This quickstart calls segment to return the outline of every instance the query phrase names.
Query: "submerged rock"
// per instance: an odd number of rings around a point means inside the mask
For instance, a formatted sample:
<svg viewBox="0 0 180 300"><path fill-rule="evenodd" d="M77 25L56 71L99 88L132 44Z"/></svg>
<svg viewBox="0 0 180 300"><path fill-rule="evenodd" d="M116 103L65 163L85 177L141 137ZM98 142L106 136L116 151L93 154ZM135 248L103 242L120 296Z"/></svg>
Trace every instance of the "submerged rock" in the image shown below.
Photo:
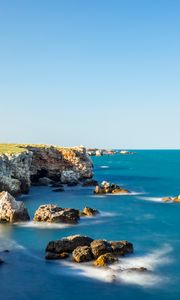
<svg viewBox="0 0 180 300"><path fill-rule="evenodd" d="M42 185L46 186L51 185L53 181L49 178L47 177L41 177L43 178L39 178L39 184Z"/></svg>
<svg viewBox="0 0 180 300"><path fill-rule="evenodd" d="M100 255L96 260L94 263L94 265L100 267L104 267L114 263L117 261L117 257L116 259L112 253L105 253L107 254Z"/></svg>
<svg viewBox="0 0 180 300"><path fill-rule="evenodd" d="M95 194L124 194L131 193L128 190L124 189L119 186L115 184L111 184L110 182L104 181L99 185L97 185L94 191Z"/></svg>
<svg viewBox="0 0 180 300"><path fill-rule="evenodd" d="M148 271L148 269L144 267L134 267L126 269L123 271L134 272L144 272Z"/></svg>
<svg viewBox="0 0 180 300"><path fill-rule="evenodd" d="M56 192L64 192L65 191L63 187L59 187L59 188L54 189L51 191Z"/></svg>
<svg viewBox="0 0 180 300"><path fill-rule="evenodd" d="M25 207L23 202L21 201L16 201L14 197L7 192L1 192L0 195L0 222L6 222L13 223L23 221L29 221L30 219L27 209Z"/></svg>
<svg viewBox="0 0 180 300"><path fill-rule="evenodd" d="M89 207L85 207L81 213L79 214L82 216L93 216L99 214L99 211L96 209L91 208Z"/></svg>
<svg viewBox="0 0 180 300"><path fill-rule="evenodd" d="M82 185L83 187L96 186L98 185L98 181L93 179L86 179L88 180L84 181Z"/></svg>
<svg viewBox="0 0 180 300"><path fill-rule="evenodd" d="M75 224L78 222L79 218L79 211L75 209L67 208L63 209L63 208L57 206L57 205L48 204L46 205L41 205L35 213L34 217L34 221L41 222L60 223L64 223Z"/></svg>
<svg viewBox="0 0 180 300"><path fill-rule="evenodd" d="M80 246L76 248L72 253L72 257L73 261L80 263L81 262L87 262L92 260L93 258L92 251L91 253L91 248L88 246Z"/></svg>

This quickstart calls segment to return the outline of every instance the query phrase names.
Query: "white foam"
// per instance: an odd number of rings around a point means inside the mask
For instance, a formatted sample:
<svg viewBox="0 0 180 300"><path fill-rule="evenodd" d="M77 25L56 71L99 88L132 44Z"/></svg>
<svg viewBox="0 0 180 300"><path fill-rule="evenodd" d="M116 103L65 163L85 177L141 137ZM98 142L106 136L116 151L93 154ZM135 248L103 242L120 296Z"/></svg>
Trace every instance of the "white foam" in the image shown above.
<svg viewBox="0 0 180 300"><path fill-rule="evenodd" d="M78 275L106 282L112 283L112 282L138 285L144 287L148 287L155 286L159 287L161 283L168 281L168 278L164 276L155 273L157 267L167 264L171 262L171 260L168 255L173 249L168 245L164 245L162 249L155 250L148 254L140 257L136 256L129 257L125 258L123 257L119 259L119 262L106 268L98 268L91 265L89 263L77 264L67 261L63 262L64 265L70 268L69 270ZM140 267L144 267L148 269L148 271L142 272L126 270L129 268L137 268Z"/></svg>
<svg viewBox="0 0 180 300"><path fill-rule="evenodd" d="M174 201L163 201L161 197L137 197L141 200L156 202L167 204L167 203L171 203Z"/></svg>
<svg viewBox="0 0 180 300"><path fill-rule="evenodd" d="M105 168L103 169L108 168L109 168L109 166L103 165L105 166L100 166L100 168Z"/></svg>
<svg viewBox="0 0 180 300"><path fill-rule="evenodd" d="M24 227L34 228L45 229L51 229L56 228L63 229L69 227L75 226L76 225L68 224L56 223L40 222L28 221L30 222L26 222L16 223L17 226Z"/></svg>
<svg viewBox="0 0 180 300"><path fill-rule="evenodd" d="M12 250L17 249L23 250L26 248L24 247L13 240L4 238L0 238L0 251L8 250Z"/></svg>

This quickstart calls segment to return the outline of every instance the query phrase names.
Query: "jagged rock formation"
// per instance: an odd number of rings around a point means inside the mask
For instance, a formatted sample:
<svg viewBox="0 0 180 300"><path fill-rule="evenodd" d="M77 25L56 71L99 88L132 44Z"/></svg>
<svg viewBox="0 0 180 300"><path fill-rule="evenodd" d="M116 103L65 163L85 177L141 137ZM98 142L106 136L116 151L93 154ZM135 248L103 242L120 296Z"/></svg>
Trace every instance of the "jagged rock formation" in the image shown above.
<svg viewBox="0 0 180 300"><path fill-rule="evenodd" d="M14 197L12 196L7 192L4 192L0 193L0 222L6 222L13 223L23 221L29 221L30 219L27 209L25 207L23 202L21 201L16 201Z"/></svg>
<svg viewBox="0 0 180 300"><path fill-rule="evenodd" d="M123 188L116 184L112 184L109 182L105 181L104 180L101 184L96 186L94 192L94 194L126 194L130 193L129 191Z"/></svg>
<svg viewBox="0 0 180 300"><path fill-rule="evenodd" d="M127 241L121 241L111 242L104 240L95 240L86 236L76 235L74 236L70 236L66 238L60 240L54 241L49 242L46 248L46 259L60 259L68 257L71 253L72 261L79 263L92 261L95 266L103 267L113 263L117 261L118 256L123 256L127 254L133 253L133 244ZM69 253L69 255L66 254Z"/></svg>
<svg viewBox="0 0 180 300"><path fill-rule="evenodd" d="M79 180L86 178L91 178L93 174L93 167L92 162L86 152L85 147L63 148L52 146L21 145L23 151L15 153L0 153L0 191L7 191L14 195L28 192L31 185L31 183L40 183L43 181L40 179L45 177L54 181L62 181L70 184L79 182ZM47 178L45 182L48 182ZM43 182L44 185L45 180Z"/></svg>

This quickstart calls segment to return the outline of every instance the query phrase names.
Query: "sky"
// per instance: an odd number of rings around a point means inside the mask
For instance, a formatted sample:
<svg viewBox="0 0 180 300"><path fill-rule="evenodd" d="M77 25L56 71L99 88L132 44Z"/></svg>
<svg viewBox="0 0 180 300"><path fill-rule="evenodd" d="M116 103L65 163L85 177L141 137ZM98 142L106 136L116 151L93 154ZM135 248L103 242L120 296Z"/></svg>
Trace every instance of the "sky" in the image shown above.
<svg viewBox="0 0 180 300"><path fill-rule="evenodd" d="M89 147L134 149L167 148L180 148L180 7L180 0L174 0L26 0L0 0L0 142L31 143L40 143L55 144L64 146L83 145Z"/></svg>

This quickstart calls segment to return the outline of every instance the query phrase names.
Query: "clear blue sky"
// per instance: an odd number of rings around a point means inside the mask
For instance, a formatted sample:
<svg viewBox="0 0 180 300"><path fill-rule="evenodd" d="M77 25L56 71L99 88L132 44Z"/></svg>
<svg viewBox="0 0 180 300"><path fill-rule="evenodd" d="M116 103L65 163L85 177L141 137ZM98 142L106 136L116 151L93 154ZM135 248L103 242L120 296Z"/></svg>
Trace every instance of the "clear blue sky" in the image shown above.
<svg viewBox="0 0 180 300"><path fill-rule="evenodd" d="M69 146L82 144L87 146L129 148L180 148L180 0L174 0L37 0L0 0L0 138L1 142L23 142L57 144Z"/></svg>

